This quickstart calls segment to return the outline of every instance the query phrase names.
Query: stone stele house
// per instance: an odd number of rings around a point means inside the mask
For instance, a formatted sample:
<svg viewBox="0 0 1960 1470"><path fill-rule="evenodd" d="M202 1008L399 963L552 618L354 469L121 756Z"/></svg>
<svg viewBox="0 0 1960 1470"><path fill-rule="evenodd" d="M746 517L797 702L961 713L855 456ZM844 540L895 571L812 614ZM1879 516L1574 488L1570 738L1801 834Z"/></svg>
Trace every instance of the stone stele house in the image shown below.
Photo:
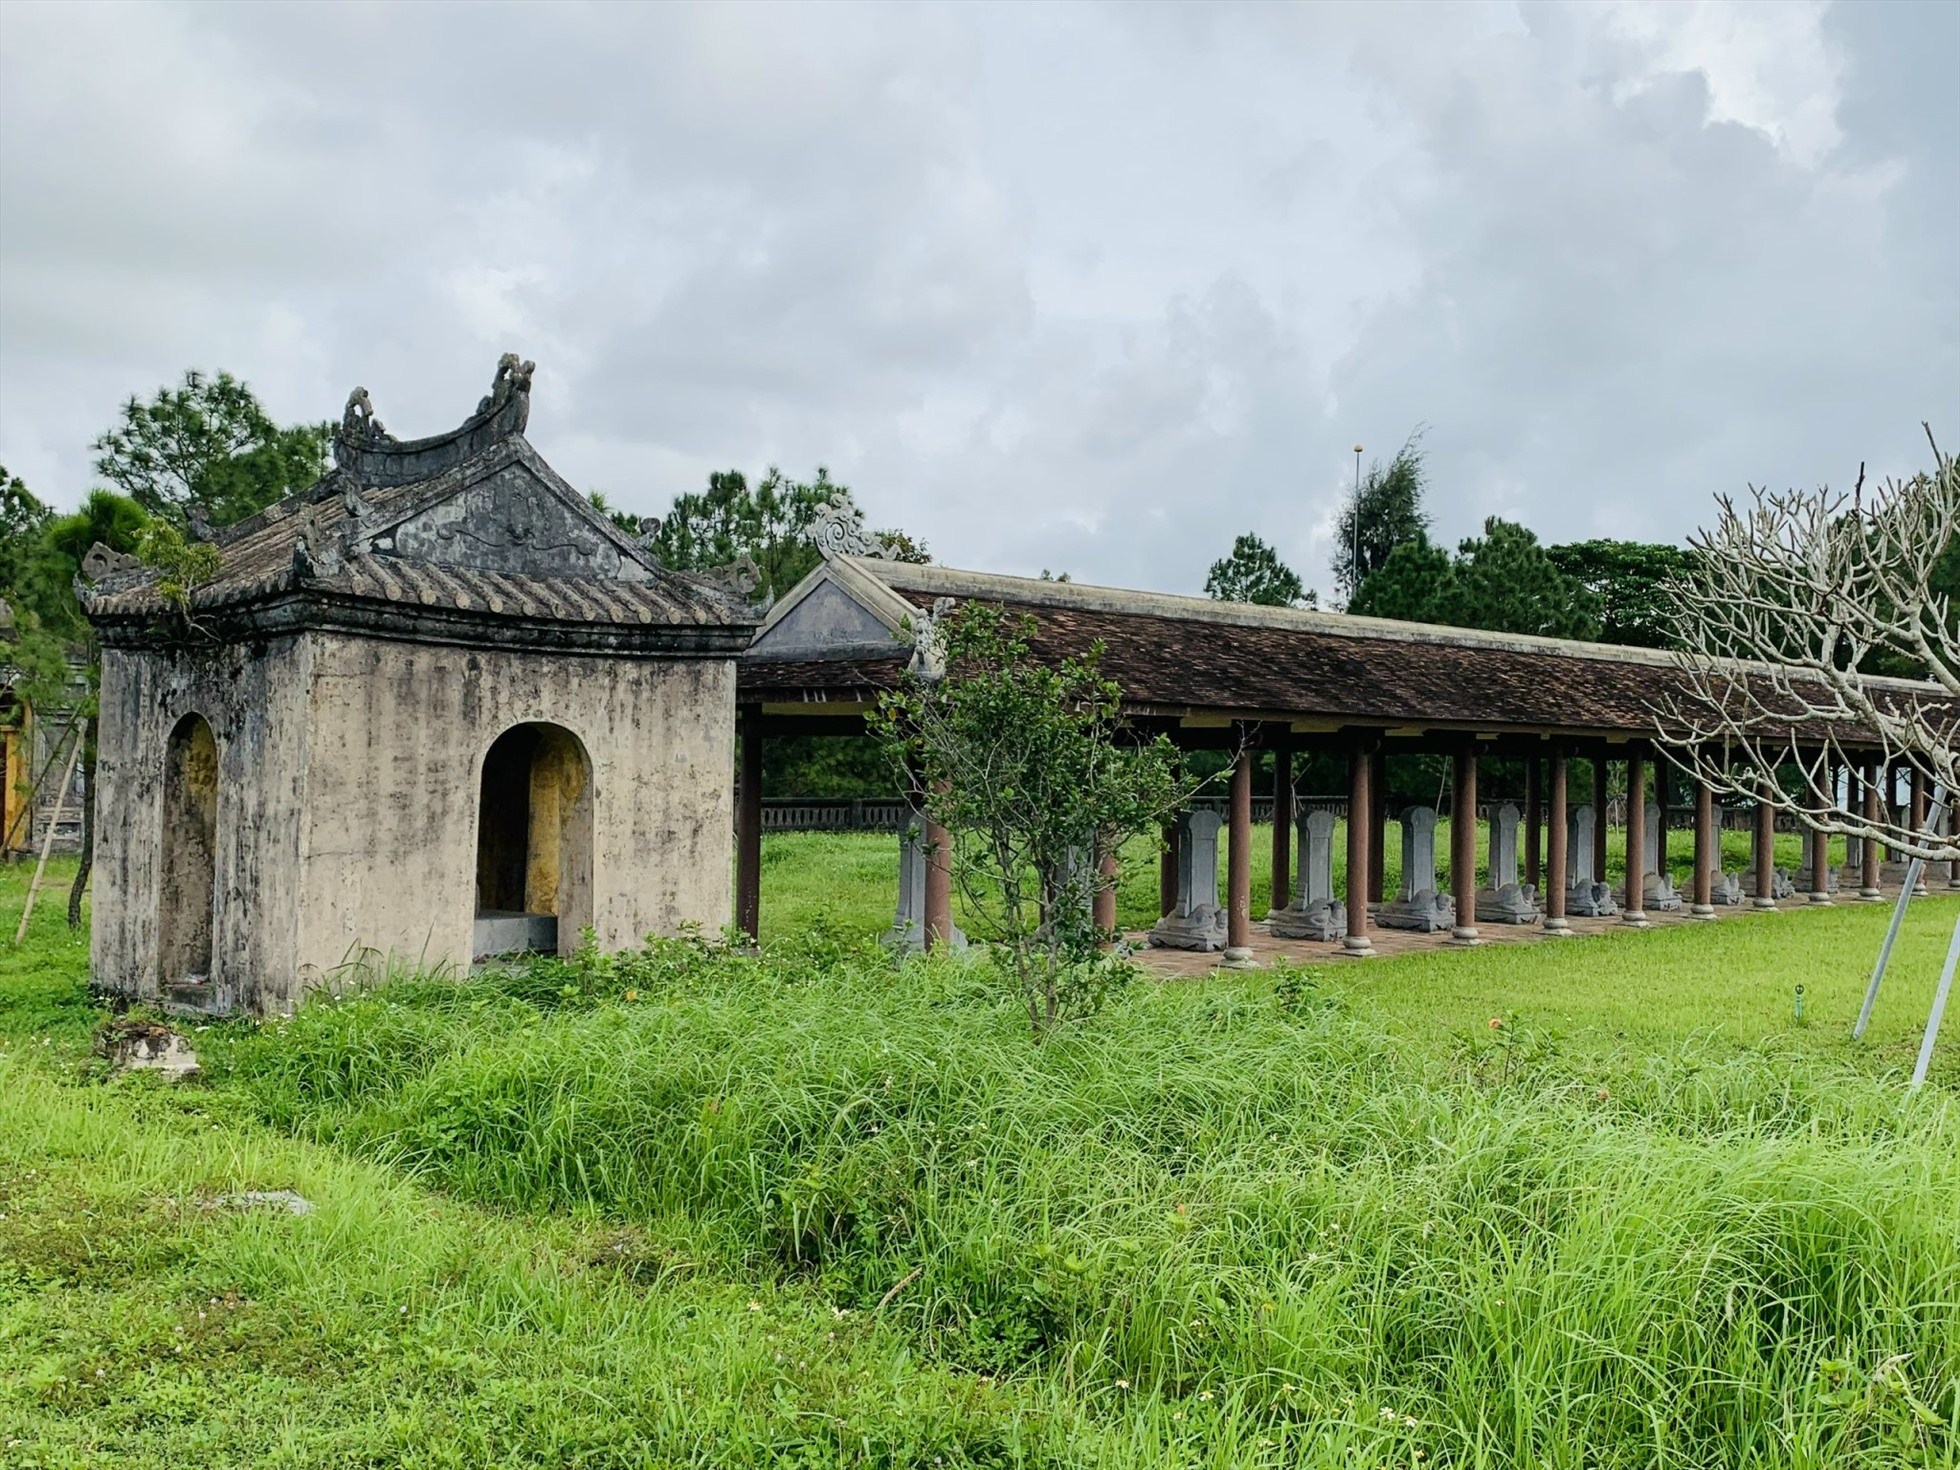
<svg viewBox="0 0 1960 1470"><path fill-rule="evenodd" d="M175 597L152 570L98 546L84 564L82 603L103 645L92 968L98 985L182 1011L284 1013L310 988L377 962L462 971L476 958L518 949L572 952L588 927L608 949L695 923L716 932L730 921L735 660L756 623L738 586L669 570L549 468L524 438L532 365L507 355L479 409L455 432L408 442L388 435L357 388L334 441L336 468L314 486L214 535L217 572Z"/></svg>

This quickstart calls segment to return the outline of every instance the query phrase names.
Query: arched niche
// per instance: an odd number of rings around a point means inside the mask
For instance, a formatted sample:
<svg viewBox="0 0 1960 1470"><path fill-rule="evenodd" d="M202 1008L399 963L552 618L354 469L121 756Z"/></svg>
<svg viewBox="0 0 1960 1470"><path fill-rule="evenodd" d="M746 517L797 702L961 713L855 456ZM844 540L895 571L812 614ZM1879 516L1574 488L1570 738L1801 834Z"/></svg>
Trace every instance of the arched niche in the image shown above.
<svg viewBox="0 0 1960 1470"><path fill-rule="evenodd" d="M171 731L165 748L159 878L158 955L158 989L208 984L212 970L218 793L218 750L211 726L203 716L194 713L184 716Z"/></svg>
<svg viewBox="0 0 1960 1470"><path fill-rule="evenodd" d="M592 924L592 856L593 838L591 765L583 745L571 731L550 723L526 722L503 732L485 754L480 782L477 840L476 908L472 952L476 958L515 952L571 953L577 947L583 929Z"/></svg>

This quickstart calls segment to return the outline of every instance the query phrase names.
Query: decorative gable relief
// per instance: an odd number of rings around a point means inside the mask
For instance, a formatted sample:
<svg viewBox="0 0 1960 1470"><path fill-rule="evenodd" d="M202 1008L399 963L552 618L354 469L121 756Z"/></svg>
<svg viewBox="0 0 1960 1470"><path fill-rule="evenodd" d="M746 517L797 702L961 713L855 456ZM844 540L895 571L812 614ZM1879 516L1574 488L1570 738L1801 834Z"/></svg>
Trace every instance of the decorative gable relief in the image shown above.
<svg viewBox="0 0 1960 1470"><path fill-rule="evenodd" d="M430 507L374 537L370 544L374 553L470 569L536 577L584 577L644 583L653 581L653 573L621 550L582 510L573 508L521 464L508 464L453 496Z"/></svg>
<svg viewBox="0 0 1960 1470"><path fill-rule="evenodd" d="M860 651L898 655L906 650L893 631L843 589L828 581L814 588L751 645L751 656L766 659L816 658Z"/></svg>

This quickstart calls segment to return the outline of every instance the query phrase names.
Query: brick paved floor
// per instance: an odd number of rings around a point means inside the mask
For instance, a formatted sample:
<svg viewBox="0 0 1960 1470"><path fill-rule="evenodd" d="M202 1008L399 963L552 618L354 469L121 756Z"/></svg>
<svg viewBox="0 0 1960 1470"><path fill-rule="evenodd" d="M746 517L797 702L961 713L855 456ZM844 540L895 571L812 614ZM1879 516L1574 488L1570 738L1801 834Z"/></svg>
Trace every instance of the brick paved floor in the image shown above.
<svg viewBox="0 0 1960 1470"><path fill-rule="evenodd" d="M1294 964L1311 964L1344 957L1339 942L1274 939L1263 920L1252 923L1251 944L1254 966L1265 966L1281 955ZM1571 918L1572 940L1547 939L1541 925L1479 924L1479 938L1486 943L1573 943L1582 938L1625 927L1622 918ZM1139 947L1134 957L1149 971L1166 976L1192 976L1220 968L1219 954L1148 948L1145 931L1132 931L1124 937ZM1388 956L1454 948L1447 931L1430 934L1388 929L1371 924L1370 936L1376 956ZM1660 928L1700 922L1689 917L1685 904L1681 911L1648 913L1650 926ZM1755 916L1747 899L1741 908L1718 908L1716 922L1730 922ZM1779 912L1811 907L1801 896L1778 903ZM1839 896L1835 903L1856 902L1855 896ZM1896 901L1896 891L1885 895L1887 905Z"/></svg>

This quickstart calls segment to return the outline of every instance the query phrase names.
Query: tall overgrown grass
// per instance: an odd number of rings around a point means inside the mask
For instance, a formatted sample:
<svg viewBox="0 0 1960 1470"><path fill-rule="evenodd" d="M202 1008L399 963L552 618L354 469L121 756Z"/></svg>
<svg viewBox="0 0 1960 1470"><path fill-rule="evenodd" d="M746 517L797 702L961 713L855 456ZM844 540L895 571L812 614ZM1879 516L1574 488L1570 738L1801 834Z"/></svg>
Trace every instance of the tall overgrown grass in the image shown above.
<svg viewBox="0 0 1960 1470"><path fill-rule="evenodd" d="M1300 1444L1315 1424L1407 1433L1404 1463L1574 1466L1951 1464L1960 1414L1960 1133L1947 1092L1908 1096L1825 1061L1682 1046L1606 1075L1544 1037L1480 1023L1443 1059L1411 1053L1299 971L1203 985L1135 985L1096 1018L1032 1045L1023 1013L983 962L904 964L821 935L753 958L672 941L635 955L540 962L455 983L397 982L206 1049L266 1120L493 1207L599 1216L633 1226L659 1253L738 1280L782 1280L899 1327L939 1370L1053 1382L1073 1402L1120 1417L1144 1403L1230 1425L1233 1445Z"/></svg>

